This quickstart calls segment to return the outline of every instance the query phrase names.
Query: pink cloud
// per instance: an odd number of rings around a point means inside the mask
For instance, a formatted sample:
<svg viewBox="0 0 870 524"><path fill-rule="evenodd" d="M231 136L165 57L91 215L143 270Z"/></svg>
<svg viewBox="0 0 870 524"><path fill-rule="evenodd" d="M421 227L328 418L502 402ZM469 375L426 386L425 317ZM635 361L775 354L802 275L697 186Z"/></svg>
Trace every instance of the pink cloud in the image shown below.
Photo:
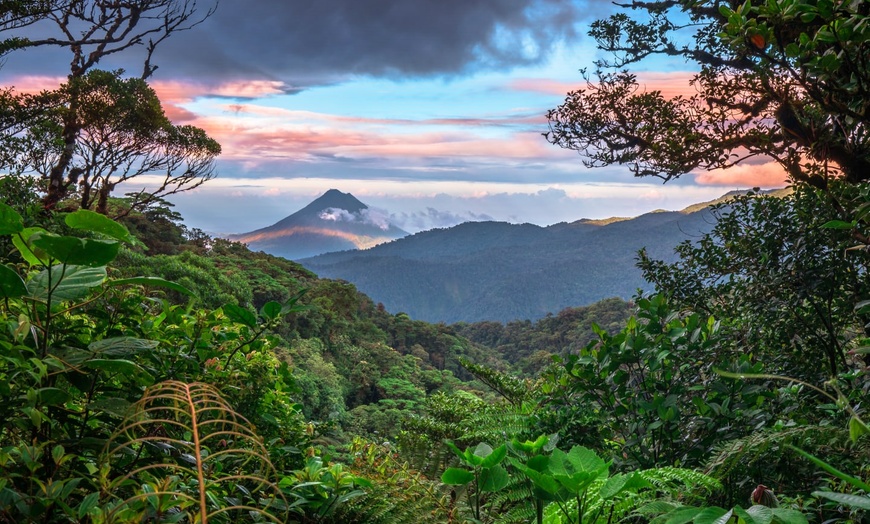
<svg viewBox="0 0 870 524"><path fill-rule="evenodd" d="M758 187L771 188L784 186L788 181L788 176L781 166L773 161L761 164L740 164L728 169L694 173L696 183L703 185L711 185L741 187Z"/></svg>
<svg viewBox="0 0 870 524"><path fill-rule="evenodd" d="M66 81L66 77L39 76L25 75L13 77L10 81L4 83L4 87L14 87L16 92L27 94L35 94L45 90L56 89Z"/></svg>
<svg viewBox="0 0 870 524"><path fill-rule="evenodd" d="M637 74L637 79L640 86L640 91L661 91L664 98L670 98L680 95L686 97L696 94L696 89L689 83L696 73L685 71L677 72L645 72ZM586 88L585 80L571 83L542 78L521 78L511 81L507 86L512 89L522 91L528 91L546 94L563 96L572 91Z"/></svg>

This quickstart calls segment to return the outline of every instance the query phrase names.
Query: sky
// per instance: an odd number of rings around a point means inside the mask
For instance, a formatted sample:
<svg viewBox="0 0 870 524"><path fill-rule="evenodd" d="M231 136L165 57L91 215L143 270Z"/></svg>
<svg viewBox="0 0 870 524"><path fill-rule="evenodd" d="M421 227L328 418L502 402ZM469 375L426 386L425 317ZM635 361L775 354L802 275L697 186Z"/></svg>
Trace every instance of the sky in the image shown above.
<svg viewBox="0 0 870 524"><path fill-rule="evenodd" d="M214 13L191 30L175 34L160 45L152 60L159 67L149 80L174 123L200 126L221 143L223 151L217 162L218 177L195 190L170 198L189 226L215 233L241 233L269 225L300 209L330 188L349 192L410 233L472 220L496 220L544 225L587 218L634 216L657 209L680 209L739 188L784 186L786 176L771 164L747 165L725 171L692 173L664 185L657 179L635 179L625 167L585 169L578 154L549 144L542 135L547 130L546 111L559 105L568 91L585 86L580 69L593 67L593 59L603 57L586 34L590 22L611 12L612 3L595 0L222 0ZM28 91L54 85L63 80L69 58L65 50L47 47L10 54L0 69L0 85ZM678 60L643 63L637 73L644 88L674 95L690 92L691 65ZM138 73L142 67L142 50L132 49L106 59L99 67ZM200 13L212 6L208 0L199 0Z"/></svg>

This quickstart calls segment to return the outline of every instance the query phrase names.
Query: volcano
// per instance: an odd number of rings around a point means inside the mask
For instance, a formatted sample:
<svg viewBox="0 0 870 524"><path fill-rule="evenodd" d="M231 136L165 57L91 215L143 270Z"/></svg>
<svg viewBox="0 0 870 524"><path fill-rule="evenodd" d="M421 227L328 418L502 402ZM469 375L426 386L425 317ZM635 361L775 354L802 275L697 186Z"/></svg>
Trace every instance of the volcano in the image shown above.
<svg viewBox="0 0 870 524"><path fill-rule="evenodd" d="M246 233L230 235L229 239L247 244L250 249L294 260L310 257L330 252L364 249L409 235L408 233L390 223L389 218L385 213L373 210L349 193L343 193L335 188L330 190L300 210L270 226Z"/></svg>

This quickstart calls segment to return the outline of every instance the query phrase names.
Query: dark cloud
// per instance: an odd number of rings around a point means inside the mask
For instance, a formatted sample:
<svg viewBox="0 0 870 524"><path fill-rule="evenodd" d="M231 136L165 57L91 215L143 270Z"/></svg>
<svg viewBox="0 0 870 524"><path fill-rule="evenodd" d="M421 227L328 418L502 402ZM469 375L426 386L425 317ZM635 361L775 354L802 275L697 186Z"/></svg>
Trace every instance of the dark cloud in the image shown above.
<svg viewBox="0 0 870 524"><path fill-rule="evenodd" d="M215 14L193 30L177 34L162 44L155 59L162 69L157 75L185 75L198 78L259 77L286 81L290 88L339 80L346 75L384 75L394 77L461 73L471 67L500 68L536 62L546 56L558 41L576 38L575 25L578 20L578 6L568 0L223 0Z"/></svg>

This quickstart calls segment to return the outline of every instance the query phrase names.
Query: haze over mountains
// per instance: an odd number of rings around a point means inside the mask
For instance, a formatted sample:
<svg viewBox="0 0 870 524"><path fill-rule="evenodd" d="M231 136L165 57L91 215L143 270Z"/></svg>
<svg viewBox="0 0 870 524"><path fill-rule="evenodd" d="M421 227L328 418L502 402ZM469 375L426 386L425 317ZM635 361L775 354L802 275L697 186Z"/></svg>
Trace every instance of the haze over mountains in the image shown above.
<svg viewBox="0 0 870 524"><path fill-rule="evenodd" d="M387 218L372 210L350 194L331 189L299 211L270 226L246 233L227 236L232 240L246 243L253 251L262 251L292 260L309 257L328 252L352 249L365 249L387 241L406 236L408 233L391 224Z"/></svg>
<svg viewBox="0 0 870 524"><path fill-rule="evenodd" d="M673 247L686 240L695 240L711 230L715 221L707 203L696 204L682 211L659 211L628 219L584 220L547 226L498 222L468 222L450 228L425 231L409 236L352 196L332 189L300 211L267 228L234 237L255 249L296 260L322 277L346 280L393 313L404 312L414 319L435 322L535 320L568 307L584 306L609 297L632 298L638 289L650 288L635 265L638 250L645 248L652 258L674 260ZM732 192L713 202L726 200L741 192Z"/></svg>
<svg viewBox="0 0 870 524"><path fill-rule="evenodd" d="M411 318L433 322L473 322L487 320L506 322L518 319L538 319L566 308L585 305L610 297L631 298L639 288L649 288L635 264L637 251L644 247L655 258L672 260L674 247L684 240L697 238L711 229L714 221L711 213L707 208L693 212L658 212L620 221L580 221L543 227L529 224L513 224L497 222L469 222L447 229L429 230L363 251L330 253L299 261L321 277L348 280L374 300L383 303L389 312L406 312Z"/></svg>

